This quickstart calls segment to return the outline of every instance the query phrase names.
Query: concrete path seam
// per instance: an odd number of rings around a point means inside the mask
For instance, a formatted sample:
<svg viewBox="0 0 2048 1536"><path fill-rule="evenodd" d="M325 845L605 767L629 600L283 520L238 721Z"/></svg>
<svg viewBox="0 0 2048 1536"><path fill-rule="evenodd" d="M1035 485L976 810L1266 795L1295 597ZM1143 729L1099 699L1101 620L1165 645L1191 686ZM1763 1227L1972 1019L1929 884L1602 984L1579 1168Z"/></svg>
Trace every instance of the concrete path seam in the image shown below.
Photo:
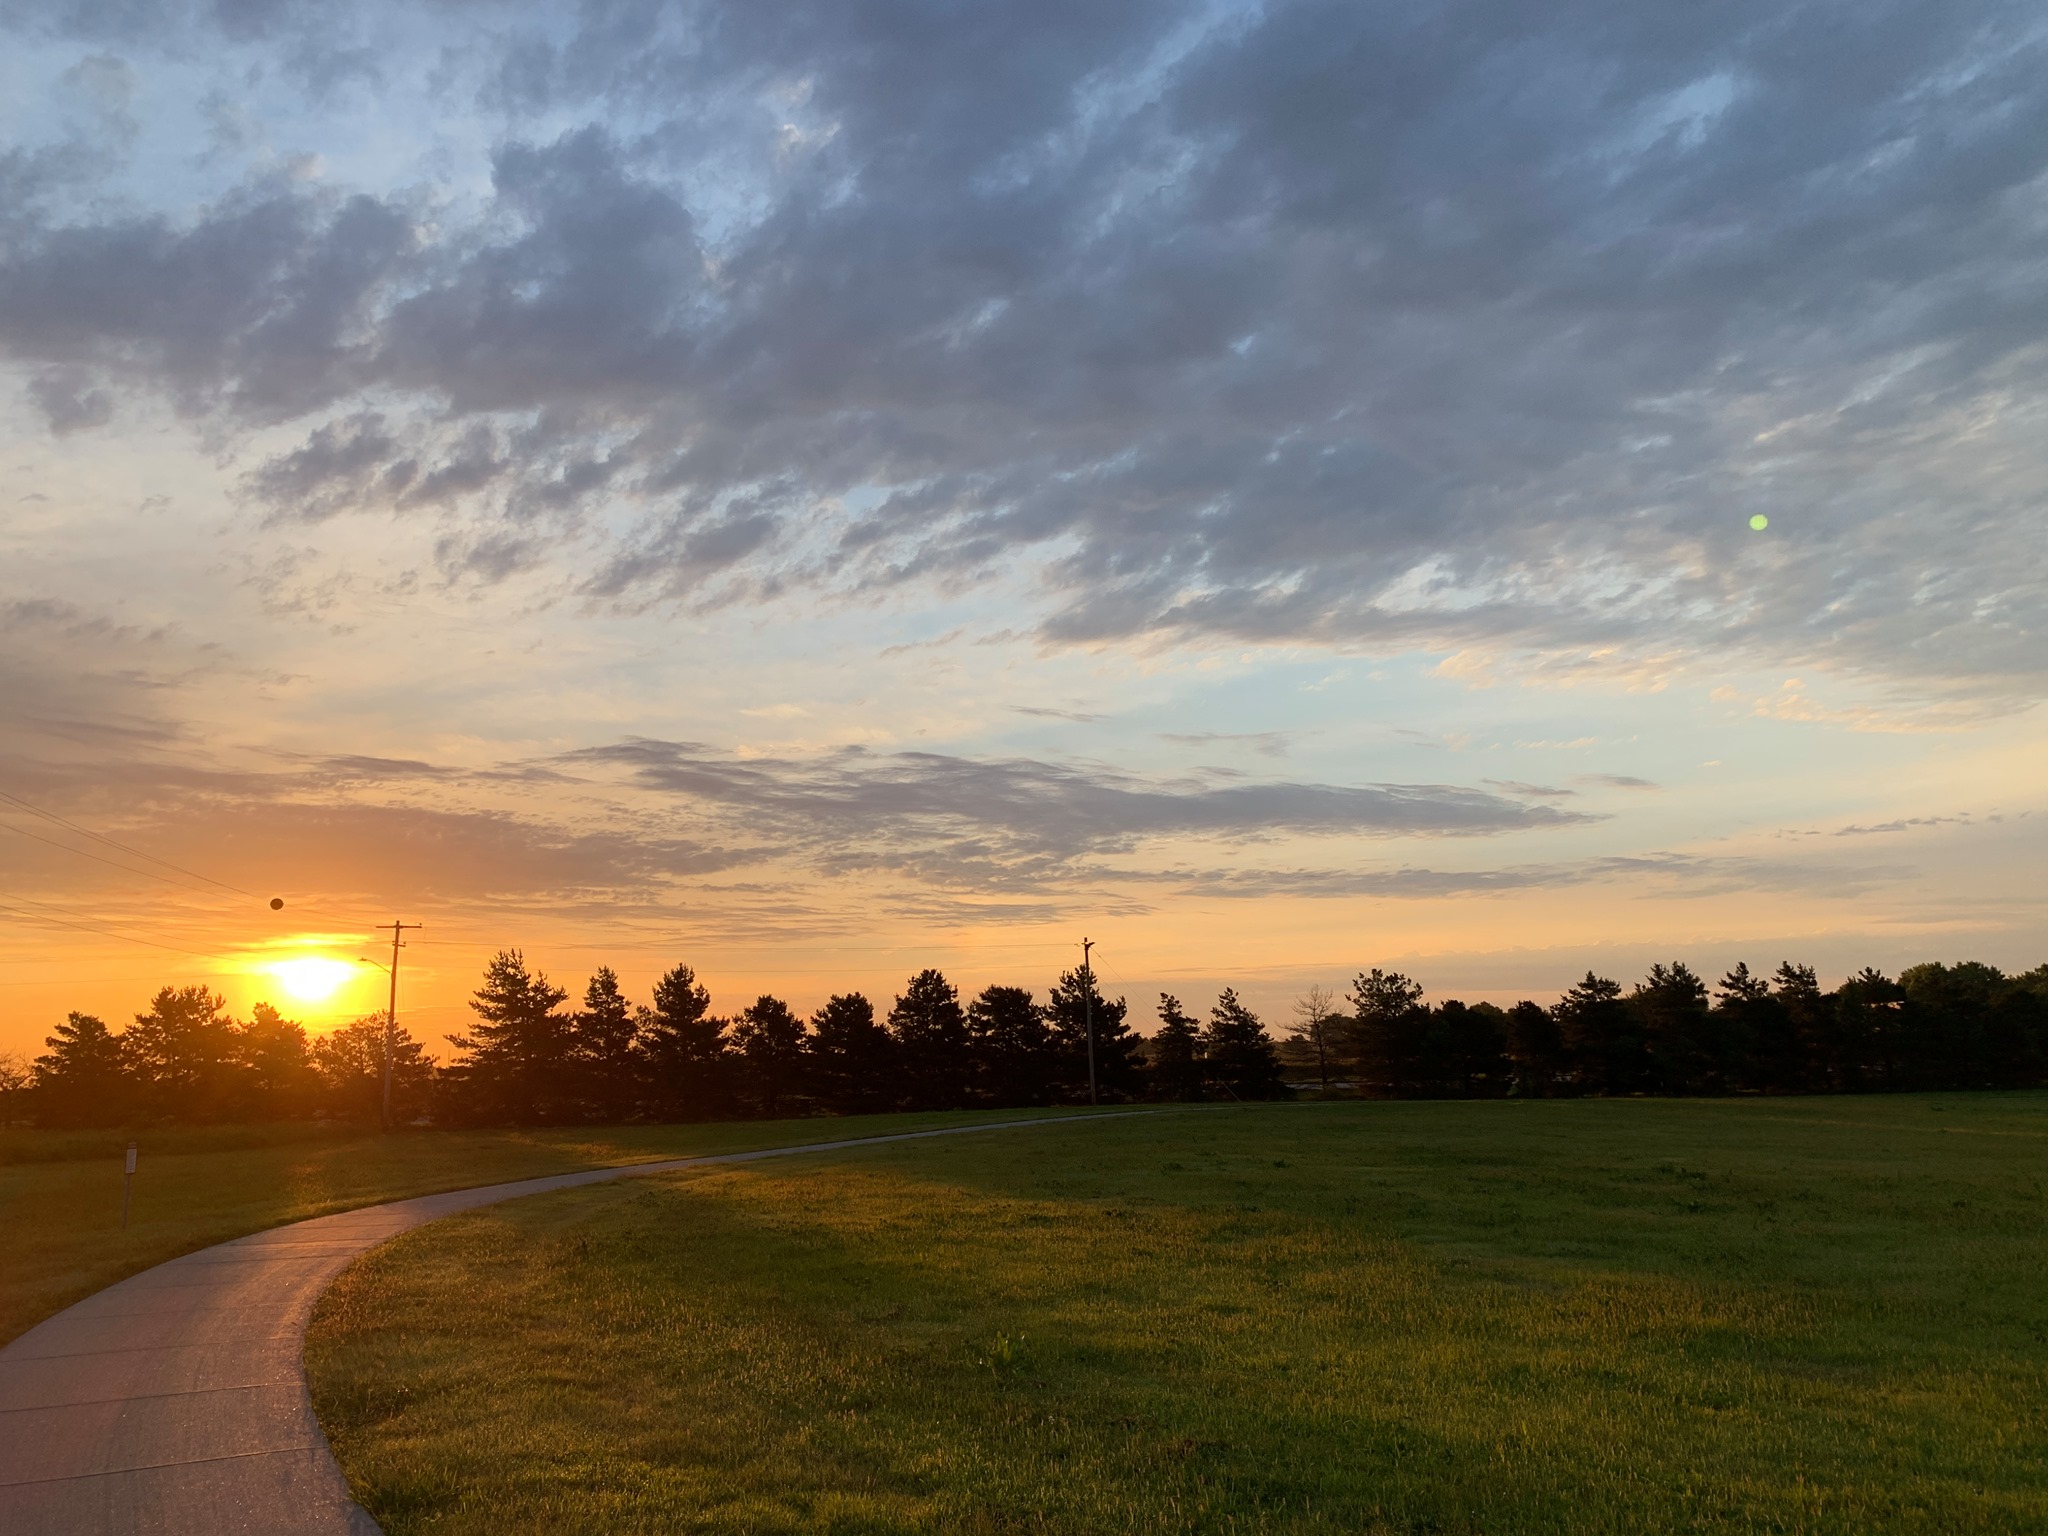
<svg viewBox="0 0 2048 1536"><path fill-rule="evenodd" d="M682 1170L1034 1126L1083 1124L1160 1112L1139 1110L1077 1116L1047 1116L617 1165L388 1201L253 1233L144 1270L43 1321L0 1350L0 1532L56 1536L382 1536L353 1499L314 1414L303 1362L304 1337L317 1299L354 1258L385 1241L440 1217L524 1196Z"/></svg>

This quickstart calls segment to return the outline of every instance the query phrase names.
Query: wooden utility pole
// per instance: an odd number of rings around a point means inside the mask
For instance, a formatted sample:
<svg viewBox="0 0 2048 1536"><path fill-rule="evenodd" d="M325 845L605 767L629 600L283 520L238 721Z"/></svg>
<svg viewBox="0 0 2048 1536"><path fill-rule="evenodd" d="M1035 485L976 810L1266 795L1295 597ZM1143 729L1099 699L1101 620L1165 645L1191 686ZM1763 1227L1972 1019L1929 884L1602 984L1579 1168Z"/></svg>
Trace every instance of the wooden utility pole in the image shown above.
<svg viewBox="0 0 2048 1536"><path fill-rule="evenodd" d="M417 930L424 925L395 921L386 925L376 925L379 931L388 928L393 932L392 960L389 968L390 988L385 1026L382 1071L381 1117L384 1129L388 1131L392 1126L393 1063L395 1049L395 1015L401 935L408 929Z"/></svg>
<svg viewBox="0 0 2048 1536"><path fill-rule="evenodd" d="M1083 979L1084 983L1084 1014L1086 1026L1090 1098L1091 1105L1098 1104L1098 1097L1095 1040L1093 1025L1093 1004L1094 989L1090 959L1092 940L1085 938L1081 941L1084 953Z"/></svg>

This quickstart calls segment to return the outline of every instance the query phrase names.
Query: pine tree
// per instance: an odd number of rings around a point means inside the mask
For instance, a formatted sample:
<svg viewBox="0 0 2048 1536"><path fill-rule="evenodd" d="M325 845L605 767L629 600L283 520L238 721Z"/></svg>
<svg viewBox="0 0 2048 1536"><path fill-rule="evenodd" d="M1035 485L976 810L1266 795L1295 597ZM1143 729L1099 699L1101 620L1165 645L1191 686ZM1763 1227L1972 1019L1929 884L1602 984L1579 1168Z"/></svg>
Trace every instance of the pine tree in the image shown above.
<svg viewBox="0 0 2048 1536"><path fill-rule="evenodd" d="M251 1019L236 1032L239 1057L244 1068L242 1090L237 1096L236 1114L262 1120L274 1120L302 1116L310 1110L317 1088L307 1036L303 1025L283 1017L268 1001L254 1004Z"/></svg>
<svg viewBox="0 0 2048 1536"><path fill-rule="evenodd" d="M771 1118L781 1113L786 1104L805 1095L806 1035L804 1024L781 999L764 994L740 1014L733 1027L732 1044L738 1059L741 1095L751 1113Z"/></svg>
<svg viewBox="0 0 2048 1536"><path fill-rule="evenodd" d="M1508 1052L1508 1025L1506 1013L1491 1002L1469 1004L1449 998L1431 1010L1427 1053L1433 1061L1431 1075L1442 1084L1441 1091L1460 1097L1492 1096L1506 1093L1514 1075Z"/></svg>
<svg viewBox="0 0 2048 1536"><path fill-rule="evenodd" d="M1627 1001L1648 1062L1648 1075L1642 1086L1652 1093L1675 1095L1716 1091L1718 1083L1714 1070L1717 1056L1706 984L1682 962L1653 965L1649 976L1632 990Z"/></svg>
<svg viewBox="0 0 2048 1536"><path fill-rule="evenodd" d="M458 1115L486 1123L535 1124L558 1123L572 1117L574 1105L570 1020L557 1011L569 994L537 973L529 973L520 950L507 949L494 956L470 1005L479 1020L468 1035L447 1036L468 1058L448 1070Z"/></svg>
<svg viewBox="0 0 2048 1536"><path fill-rule="evenodd" d="M1510 1057L1515 1079L1514 1093L1526 1097L1550 1097L1573 1091L1567 1052L1556 1019L1550 1010L1531 1000L1521 1000L1508 1011L1506 1025Z"/></svg>
<svg viewBox="0 0 2048 1536"><path fill-rule="evenodd" d="M966 1020L955 989L938 970L927 969L914 975L891 1009L887 1025L897 1047L898 1062L906 1078L912 1108L951 1109L966 1105L973 1074Z"/></svg>
<svg viewBox="0 0 2048 1536"><path fill-rule="evenodd" d="M1429 1014L1422 1004L1423 988L1403 974L1376 969L1357 975L1350 989L1353 1006L1352 1043L1356 1072L1362 1087L1395 1097L1412 1095L1422 1090L1424 1040Z"/></svg>
<svg viewBox="0 0 2048 1536"><path fill-rule="evenodd" d="M631 1116L638 1098L639 1026L621 989L615 971L603 965L588 981L583 1004L572 1020L572 1045L579 1081L579 1093L585 1117L612 1124Z"/></svg>
<svg viewBox="0 0 2048 1536"><path fill-rule="evenodd" d="M32 1062L34 1111L38 1124L54 1128L80 1128L122 1124L133 1111L132 1083L127 1073L123 1042L100 1018L73 1011L45 1041L49 1051Z"/></svg>
<svg viewBox="0 0 2048 1536"><path fill-rule="evenodd" d="M1051 1033L1029 989L991 984L969 1004L966 1014L970 1045L977 1072L976 1096L989 1103L1004 1106L1039 1106L1052 1102L1055 1066Z"/></svg>
<svg viewBox="0 0 2048 1536"><path fill-rule="evenodd" d="M179 988L163 987L123 1037L124 1057L141 1096L143 1112L159 1118L196 1123L216 1122L229 1117L237 1106L244 1071L234 1022L227 1012L225 999L198 985Z"/></svg>
<svg viewBox="0 0 2048 1536"><path fill-rule="evenodd" d="M651 1006L640 1015L640 1038L647 1108L654 1117L667 1120L693 1121L717 1118L731 1111L730 1061L724 1036L727 1021L709 1015L710 995L687 964L677 964L656 983Z"/></svg>
<svg viewBox="0 0 2048 1536"><path fill-rule="evenodd" d="M813 1016L810 1048L816 1088L829 1108L841 1114L874 1113L893 1108L900 1097L895 1042L875 1018L873 1004L858 992L832 996Z"/></svg>
<svg viewBox="0 0 2048 1536"><path fill-rule="evenodd" d="M1157 1010L1160 1026L1149 1040L1148 1071L1151 1097L1172 1102L1193 1102L1204 1097L1204 1071L1199 1030L1176 997L1162 992Z"/></svg>
<svg viewBox="0 0 2048 1536"><path fill-rule="evenodd" d="M1289 1096L1273 1042L1258 1017L1244 1006L1233 989L1225 989L1212 1009L1210 1019L1202 1037L1204 1064L1209 1080L1221 1086L1230 1097L1241 1100L1271 1099Z"/></svg>
<svg viewBox="0 0 2048 1536"><path fill-rule="evenodd" d="M321 1103L327 1112L352 1121L375 1122L381 1119L386 1018L382 1012L363 1016L313 1041L309 1052L319 1081ZM428 1107L438 1073L435 1064L426 1057L421 1044L400 1024L392 1034L392 1111L395 1124L408 1125Z"/></svg>
<svg viewBox="0 0 2048 1536"><path fill-rule="evenodd" d="M1584 980L1568 990L1552 1010L1572 1063L1575 1082L1582 1092L1617 1095L1640 1091L1647 1077L1647 1061L1635 1023L1622 999L1620 983L1588 972Z"/></svg>
<svg viewBox="0 0 2048 1536"><path fill-rule="evenodd" d="M1821 990L1814 968L1784 961L1773 975L1771 995L1785 1021L1784 1026L1791 1039L1785 1051L1793 1064L1788 1072L1788 1086L1799 1091L1839 1091L1846 1081L1836 1018L1830 998Z"/></svg>
<svg viewBox="0 0 2048 1536"><path fill-rule="evenodd" d="M1835 1041L1844 1087L1849 1091L1890 1089L1899 1086L1901 1012L1905 997L1903 990L1877 970L1869 967L1847 979L1834 995Z"/></svg>
<svg viewBox="0 0 2048 1536"><path fill-rule="evenodd" d="M1091 1001L1098 1091L1101 1102L1128 1102L1140 1096L1144 1086L1137 1035L1126 1025L1127 1005L1124 999L1108 1000L1094 987L1094 978L1078 969L1064 972L1049 997L1045 1012L1053 1034L1058 1090L1068 1101L1088 1102L1088 1023Z"/></svg>
<svg viewBox="0 0 2048 1536"><path fill-rule="evenodd" d="M1745 963L1739 962L1716 985L1714 1006L1718 1080L1728 1089L1747 1088L1782 1091L1797 1079L1797 1054L1782 1011L1771 993L1767 980L1751 972Z"/></svg>

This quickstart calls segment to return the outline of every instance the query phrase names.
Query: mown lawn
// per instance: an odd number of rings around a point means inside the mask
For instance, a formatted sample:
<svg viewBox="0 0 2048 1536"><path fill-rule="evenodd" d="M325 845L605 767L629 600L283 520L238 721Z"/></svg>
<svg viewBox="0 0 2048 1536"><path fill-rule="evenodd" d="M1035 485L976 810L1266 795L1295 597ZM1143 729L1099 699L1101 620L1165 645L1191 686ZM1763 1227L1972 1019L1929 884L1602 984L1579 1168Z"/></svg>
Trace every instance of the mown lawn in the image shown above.
<svg viewBox="0 0 2048 1536"><path fill-rule="evenodd" d="M390 1532L921 1531L1863 1532L2048 1530L2048 1096L1959 1096L1794 1101L1364 1104L1234 1107L838 1153L540 1197L434 1224L367 1256L323 1301L308 1350L317 1406L360 1499Z"/></svg>
<svg viewBox="0 0 2048 1536"><path fill-rule="evenodd" d="M531 1132L410 1131L388 1136L357 1130L292 1125L144 1131L42 1132L15 1128L0 1133L0 1345L44 1317L120 1278L185 1252L278 1224L395 1198L612 1164L829 1139L962 1121L964 1116L903 1116L699 1126L639 1126ZM120 1230L122 1153L132 1136L141 1148L129 1229Z"/></svg>

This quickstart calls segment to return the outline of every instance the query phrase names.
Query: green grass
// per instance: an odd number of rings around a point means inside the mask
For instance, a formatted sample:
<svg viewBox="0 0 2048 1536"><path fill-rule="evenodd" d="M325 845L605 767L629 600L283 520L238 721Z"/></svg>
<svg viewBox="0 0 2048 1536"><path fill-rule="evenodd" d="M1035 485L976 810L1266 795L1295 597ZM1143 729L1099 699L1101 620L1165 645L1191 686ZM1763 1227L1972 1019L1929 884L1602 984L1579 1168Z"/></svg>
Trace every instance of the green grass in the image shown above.
<svg viewBox="0 0 2048 1536"><path fill-rule="evenodd" d="M422 1228L358 1262L321 1304L307 1352L319 1411L360 1499L390 1532L945 1532L960 1531L1824 1532L2048 1530L2048 1095L1799 1100L1236 1106L713 1169L524 1200Z"/></svg>
<svg viewBox="0 0 2048 1536"><path fill-rule="evenodd" d="M140 1131L46 1132L12 1129L0 1134L0 1345L57 1310L125 1276L183 1253L270 1226L387 1200L472 1185L658 1158L787 1144L962 1121L974 1117L925 1115L869 1118L858 1122L823 1120L692 1126L639 1126L528 1132L410 1131L394 1135L297 1125ZM120 1230L122 1153L131 1136L141 1144L130 1227Z"/></svg>

